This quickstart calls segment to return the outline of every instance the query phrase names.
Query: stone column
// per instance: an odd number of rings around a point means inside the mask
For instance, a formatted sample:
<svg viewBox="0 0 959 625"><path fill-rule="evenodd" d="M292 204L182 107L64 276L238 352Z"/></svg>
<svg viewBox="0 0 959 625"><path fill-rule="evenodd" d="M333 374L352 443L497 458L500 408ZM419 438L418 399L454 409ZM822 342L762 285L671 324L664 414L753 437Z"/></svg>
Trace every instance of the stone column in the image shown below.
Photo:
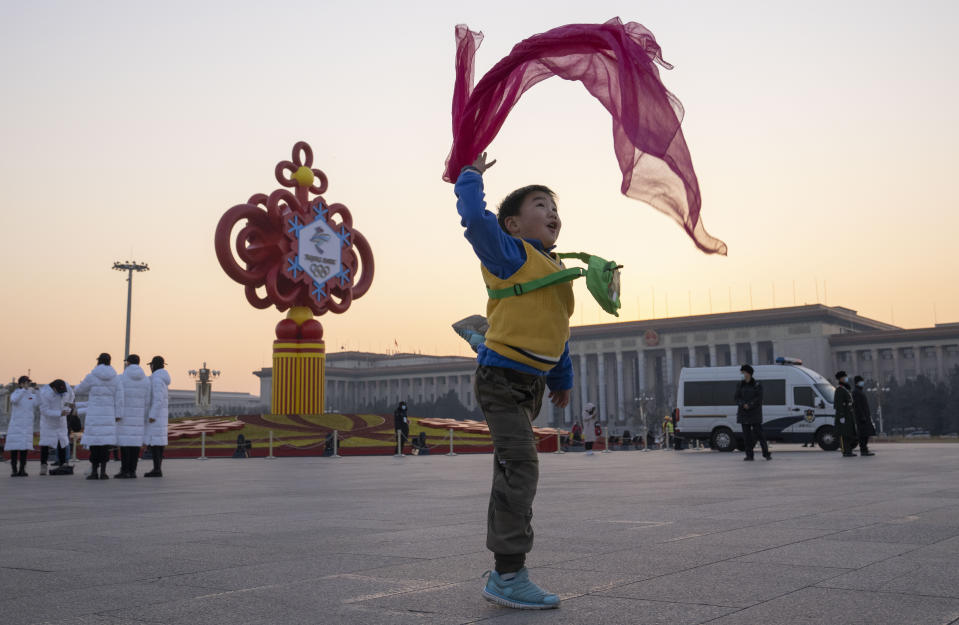
<svg viewBox="0 0 959 625"><path fill-rule="evenodd" d="M937 363L937 379L944 382L946 375L944 364L944 346L940 344L940 345L935 346Z"/></svg>
<svg viewBox="0 0 959 625"><path fill-rule="evenodd" d="M605 367L605 353L599 351L598 355L597 382L597 390L599 397L599 404L600 420L604 422L607 421L606 406L606 390Z"/></svg>
<svg viewBox="0 0 959 625"><path fill-rule="evenodd" d="M580 370L579 373L581 398L580 405L582 410L590 400L588 393L587 368L587 356L584 352L579 355Z"/></svg>
<svg viewBox="0 0 959 625"><path fill-rule="evenodd" d="M874 348L870 350L873 361L873 376L876 382L881 386L886 382L881 371L881 362L878 348Z"/></svg>
<svg viewBox="0 0 959 625"><path fill-rule="evenodd" d="M673 370L673 358L672 349L667 347L665 350L665 365L664 380L667 386L672 386Z"/></svg>
<svg viewBox="0 0 959 625"><path fill-rule="evenodd" d="M901 367L899 349L898 347L893 347L892 350L894 366L894 375L898 383L902 384L904 381Z"/></svg>
<svg viewBox="0 0 959 625"><path fill-rule="evenodd" d="M689 356L689 367L696 367L696 352L695 345L693 345L688 348Z"/></svg>
<svg viewBox="0 0 959 625"><path fill-rule="evenodd" d="M717 351L717 347L715 344L711 344L707 347L709 347L709 354L710 362L709 366L714 367L718 366L717 357L718 359Z"/></svg>
<svg viewBox="0 0 959 625"><path fill-rule="evenodd" d="M553 426L552 404L548 401L543 401L539 412L534 419L537 426L543 425L543 421L541 419L546 415L546 423Z"/></svg>
<svg viewBox="0 0 959 625"><path fill-rule="evenodd" d="M643 348L636 351L637 357L636 365L637 369L637 378L638 382L637 395L641 395L645 389L645 354Z"/></svg>
<svg viewBox="0 0 959 625"><path fill-rule="evenodd" d="M754 341L750 341L751 359L751 364L754 365L761 364L759 361L759 355L758 342Z"/></svg>
<svg viewBox="0 0 959 625"><path fill-rule="evenodd" d="M616 384L617 392L616 396L617 400L617 416L620 421L625 420L625 400L623 372L623 355L621 351L617 351L615 355L616 357Z"/></svg>
<svg viewBox="0 0 959 625"><path fill-rule="evenodd" d="M734 365L738 364L737 344L734 342L729 343L730 355L730 366L734 366Z"/></svg>

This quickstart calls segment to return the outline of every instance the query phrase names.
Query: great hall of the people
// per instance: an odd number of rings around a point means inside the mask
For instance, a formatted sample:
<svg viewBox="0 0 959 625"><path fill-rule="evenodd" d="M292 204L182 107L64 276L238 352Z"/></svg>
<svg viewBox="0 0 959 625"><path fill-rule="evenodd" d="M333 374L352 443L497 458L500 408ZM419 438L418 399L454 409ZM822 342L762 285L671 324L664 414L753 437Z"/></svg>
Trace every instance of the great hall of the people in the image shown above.
<svg viewBox="0 0 959 625"><path fill-rule="evenodd" d="M830 378L839 369L882 383L894 378L902 381L922 374L937 381L959 364L959 323L938 324L931 328L905 329L858 315L855 310L818 304L780 308L580 326L571 328L570 349L576 379L570 405L561 411L546 402L535 423L542 426L571 424L588 401L598 405L602 420L615 424L634 420L641 405L668 409L675 401L675 384L682 367L723 366L743 363L771 364L780 356L801 359L805 365ZM462 404L471 410L477 408L472 383L476 360L468 357L346 352L328 354L326 400L328 411L355 412L375 403L408 402L414 415L417 403L431 402L452 390ZM261 378L261 397L270 397L271 369L254 372Z"/></svg>

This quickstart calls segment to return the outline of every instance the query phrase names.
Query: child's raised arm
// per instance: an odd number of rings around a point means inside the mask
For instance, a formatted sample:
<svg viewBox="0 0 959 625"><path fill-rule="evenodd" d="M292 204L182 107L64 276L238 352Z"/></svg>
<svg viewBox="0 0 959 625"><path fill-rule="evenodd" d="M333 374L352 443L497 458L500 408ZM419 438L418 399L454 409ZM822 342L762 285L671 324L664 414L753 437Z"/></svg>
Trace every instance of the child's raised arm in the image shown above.
<svg viewBox="0 0 959 625"><path fill-rule="evenodd" d="M457 210L461 217L461 224L465 229L465 235L483 265L496 276L504 279L516 272L526 261L525 250L521 241L507 234L500 228L496 216L486 209L482 174L497 161L487 162L487 155L484 151L471 165L464 168L453 189L457 197Z"/></svg>

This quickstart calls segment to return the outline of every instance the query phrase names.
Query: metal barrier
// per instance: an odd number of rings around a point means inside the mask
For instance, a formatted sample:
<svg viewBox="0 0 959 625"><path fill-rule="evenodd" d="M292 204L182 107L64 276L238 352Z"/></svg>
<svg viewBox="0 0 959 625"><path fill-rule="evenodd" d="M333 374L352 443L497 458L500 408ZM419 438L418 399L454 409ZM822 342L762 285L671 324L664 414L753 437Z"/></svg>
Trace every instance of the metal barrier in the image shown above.
<svg viewBox="0 0 959 625"><path fill-rule="evenodd" d="M338 438L339 440L338 430L333 430L333 451L331 458L342 458L342 456L338 454Z"/></svg>
<svg viewBox="0 0 959 625"><path fill-rule="evenodd" d="M395 430L396 435L397 445L396 454L394 454L394 457L404 457L402 449L402 430Z"/></svg>
<svg viewBox="0 0 959 625"><path fill-rule="evenodd" d="M454 432L453 428L449 428L449 451L446 455L452 457L458 455L454 452L453 433Z"/></svg>
<svg viewBox="0 0 959 625"><path fill-rule="evenodd" d="M268 439L249 440L260 445L259 449L263 449L262 444L267 442L267 454L263 457L267 459L276 459L277 444L281 447L286 446L301 452L307 449L319 447L325 448L321 455L339 459L344 457L338 452L342 441L350 437L343 437L338 430L331 430L332 436L321 442L304 446L286 442L276 437L274 430L268 430ZM433 445L426 445L424 449L416 445L412 446L415 454L423 449L433 451L442 447L446 448L444 455L448 457L454 457L460 454L455 451L455 428L449 427L447 436L442 437ZM544 446L548 449L548 441L555 438L556 448L551 451L543 451L538 453L549 453L559 455L571 453L563 449L562 432L558 432L537 440L537 447ZM402 431L396 430L396 447L394 457L407 457L403 452L404 443ZM206 431L200 431L200 451L199 460L209 460L206 451ZM612 453L608 430L604 436L605 447L600 453ZM73 440L75 458L79 441ZM643 444L642 451L649 451L649 445ZM671 448L664 445L665 450ZM328 450L331 444L333 449Z"/></svg>

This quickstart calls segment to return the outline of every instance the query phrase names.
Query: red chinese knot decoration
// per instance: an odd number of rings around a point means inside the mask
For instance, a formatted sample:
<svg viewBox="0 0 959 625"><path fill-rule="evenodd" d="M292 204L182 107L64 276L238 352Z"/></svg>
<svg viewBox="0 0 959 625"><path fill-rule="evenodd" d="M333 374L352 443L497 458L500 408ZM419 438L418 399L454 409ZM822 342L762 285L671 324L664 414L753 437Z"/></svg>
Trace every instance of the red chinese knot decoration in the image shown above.
<svg viewBox="0 0 959 625"><path fill-rule="evenodd" d="M322 339L322 325L310 317L330 312L341 314L349 308L353 300L363 296L371 285L374 269L371 247L363 235L353 227L351 212L341 203L328 204L322 195L328 189L328 179L322 171L313 167L313 151L307 143L302 141L294 144L291 161L280 161L275 168L275 177L282 187L269 194L256 193L245 203L234 206L224 213L216 227L215 246L218 261L228 276L244 286L246 298L253 307L264 309L274 305L280 311L290 310L289 316L277 325L277 338ZM245 224L231 242L232 230L244 219Z"/></svg>

